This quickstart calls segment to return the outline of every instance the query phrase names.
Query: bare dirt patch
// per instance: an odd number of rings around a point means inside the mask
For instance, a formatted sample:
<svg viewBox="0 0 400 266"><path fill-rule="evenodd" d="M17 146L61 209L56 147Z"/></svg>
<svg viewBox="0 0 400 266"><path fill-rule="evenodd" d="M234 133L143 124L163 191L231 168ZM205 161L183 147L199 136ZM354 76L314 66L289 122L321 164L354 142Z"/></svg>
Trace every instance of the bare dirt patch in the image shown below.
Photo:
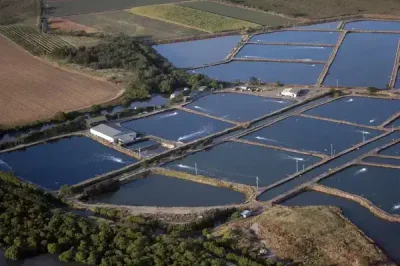
<svg viewBox="0 0 400 266"><path fill-rule="evenodd" d="M83 25L74 22L64 18L51 18L48 20L50 28L57 31L75 32L76 31L83 31L87 33L94 33L99 32L99 30Z"/></svg>
<svg viewBox="0 0 400 266"><path fill-rule="evenodd" d="M42 119L47 119L53 116L56 112L63 111L71 111L89 107L94 104L98 104L109 101L119 96L123 91L110 83L93 79L87 76L76 73L72 73L52 66L41 60L32 56L5 38L0 35L0 50L3 54L0 58L0 124L7 125L15 125Z"/></svg>

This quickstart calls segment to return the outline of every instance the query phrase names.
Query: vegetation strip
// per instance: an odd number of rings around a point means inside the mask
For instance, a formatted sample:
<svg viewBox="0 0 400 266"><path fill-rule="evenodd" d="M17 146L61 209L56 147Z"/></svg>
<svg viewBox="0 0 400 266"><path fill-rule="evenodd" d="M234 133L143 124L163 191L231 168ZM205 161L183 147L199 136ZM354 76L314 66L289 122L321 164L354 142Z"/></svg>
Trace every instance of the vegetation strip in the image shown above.
<svg viewBox="0 0 400 266"><path fill-rule="evenodd" d="M236 29L244 29L250 27L256 27L260 25L252 23L222 16L186 7L175 5L156 5L152 6L137 7L127 11L135 14L140 15L173 23L184 26L191 27L195 29L205 31L210 33L214 32L231 30Z"/></svg>

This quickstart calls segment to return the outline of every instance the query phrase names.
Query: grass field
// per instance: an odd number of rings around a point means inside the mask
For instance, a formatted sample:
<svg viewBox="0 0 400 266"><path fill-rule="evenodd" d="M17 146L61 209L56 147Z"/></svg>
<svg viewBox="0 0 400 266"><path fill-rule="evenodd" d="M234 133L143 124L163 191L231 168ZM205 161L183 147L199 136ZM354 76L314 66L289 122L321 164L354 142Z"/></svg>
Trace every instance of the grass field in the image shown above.
<svg viewBox="0 0 400 266"><path fill-rule="evenodd" d="M0 25L5 25L20 22L28 17L35 16L37 13L38 8L37 7L39 0L0 0Z"/></svg>
<svg viewBox="0 0 400 266"><path fill-rule="evenodd" d="M195 35L204 33L194 29L173 24L137 15L124 11L111 11L109 12L104 12L70 16L68 19L77 23L97 29L110 34L115 34L122 33L133 36L137 36L144 39L152 39L156 40L161 39L176 38Z"/></svg>
<svg viewBox="0 0 400 266"><path fill-rule="evenodd" d="M13 43L0 35L0 49L1 53L0 62L0 124L9 126L13 126L37 120L51 118L56 112L63 111L71 111L85 108L111 100L121 94L122 90L109 83L91 78L80 74L70 72L56 68L38 58L32 56Z"/></svg>
<svg viewBox="0 0 400 266"><path fill-rule="evenodd" d="M155 5L153 6L139 7L128 10L132 13L173 23L194 28L208 32L216 32L260 26L257 24L252 23L207 12L182 6L174 5Z"/></svg>
<svg viewBox="0 0 400 266"><path fill-rule="evenodd" d="M194 2L186 2L179 4L179 5L196 9L204 11L238 19L266 26L275 26L288 24L296 21L296 20L260 11L253 10L239 7L231 5L223 4L211 1L198 1Z"/></svg>
<svg viewBox="0 0 400 266"><path fill-rule="evenodd" d="M231 2L252 7L255 7L263 10L276 12L293 16L299 16L313 19L360 13L371 14L384 14L399 15L400 11L400 1L396 0L331 0L330 1L324 0L226 0Z"/></svg>
<svg viewBox="0 0 400 266"><path fill-rule="evenodd" d="M38 55L51 53L54 49L59 48L65 46L69 46L69 44L55 35L45 34L41 33L35 29L27 26L0 26L0 34L2 34L33 54Z"/></svg>

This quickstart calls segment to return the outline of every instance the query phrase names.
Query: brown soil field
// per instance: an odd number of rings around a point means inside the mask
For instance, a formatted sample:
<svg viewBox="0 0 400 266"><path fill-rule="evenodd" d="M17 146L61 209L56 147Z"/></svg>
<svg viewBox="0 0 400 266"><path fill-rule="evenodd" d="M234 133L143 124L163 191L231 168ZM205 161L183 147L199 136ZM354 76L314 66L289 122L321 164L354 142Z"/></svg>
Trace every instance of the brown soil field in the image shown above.
<svg viewBox="0 0 400 266"><path fill-rule="evenodd" d="M400 1L396 0L332 0L328 1L324 0L225 0L229 2L261 9L266 11L270 11L297 17L304 17L312 19L340 16L340 15L357 14L378 14L385 15L389 14L398 16L400 11Z"/></svg>
<svg viewBox="0 0 400 266"><path fill-rule="evenodd" d="M94 33L99 32L99 30L73 22L67 19L61 18L57 17L59 18L50 18L48 21L51 28L51 29L59 31L68 31L66 32L75 31L83 31L87 33Z"/></svg>
<svg viewBox="0 0 400 266"><path fill-rule="evenodd" d="M109 101L121 95L124 91L112 84L104 81L94 79L84 75L67 71L54 67L43 60L32 56L27 52L15 44L0 35L0 50L3 54L0 58L0 124L9 126L20 125L31 121L51 118L57 112L62 111L66 112L86 108L91 106Z"/></svg>

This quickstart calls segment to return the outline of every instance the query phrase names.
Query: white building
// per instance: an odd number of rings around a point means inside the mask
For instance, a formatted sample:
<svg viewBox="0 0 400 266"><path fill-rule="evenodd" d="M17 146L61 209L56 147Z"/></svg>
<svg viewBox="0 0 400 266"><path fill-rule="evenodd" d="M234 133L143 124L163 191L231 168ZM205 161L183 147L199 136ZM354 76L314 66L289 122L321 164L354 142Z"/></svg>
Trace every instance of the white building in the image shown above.
<svg viewBox="0 0 400 266"><path fill-rule="evenodd" d="M286 88L288 89L284 89L280 94L280 96L294 97L295 98L299 96L299 91L295 90L291 88Z"/></svg>
<svg viewBox="0 0 400 266"><path fill-rule="evenodd" d="M100 125L94 127L90 129L90 133L95 136L103 139L111 143L115 143L128 144L134 141L137 137L137 133L135 132L119 126L113 125L100 124Z"/></svg>
<svg viewBox="0 0 400 266"><path fill-rule="evenodd" d="M241 216L244 218L247 218L251 216L252 215L252 211L249 210L245 210L241 212L240 215Z"/></svg>

